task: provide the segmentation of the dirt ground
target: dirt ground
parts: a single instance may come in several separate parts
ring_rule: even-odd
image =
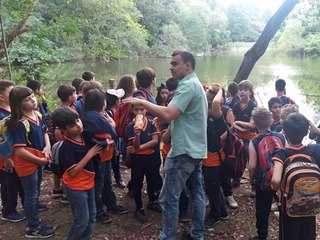
[[[97,223],[94,232],[92,239],[99,240],[150,240],[157,239],[161,226],[161,214],[149,210],[147,213],[149,217],[148,222],[143,224],[136,221],[134,217],[134,213],[135,207],[134,200],[127,195],[127,189],[120,189],[115,187],[116,196],[119,204],[129,208],[129,213],[123,215],[111,214],[113,221],[107,224],[103,224]],[[255,219],[254,198],[250,198],[250,191],[248,183],[243,183],[239,188],[234,190],[234,197],[239,204],[239,208],[234,210],[229,209],[230,218],[226,221],[221,222],[213,228],[206,229],[205,239],[210,240],[239,240],[246,239],[256,234],[255,223]],[[44,177],[40,199],[41,202],[47,203],[49,210],[40,213],[41,219],[54,225],[56,232],[55,236],[49,239],[65,239],[72,221],[70,207],[69,205],[63,205],[57,200],[51,199],[52,185],[52,174],[44,173]],[[0,220],[0,239],[9,240],[24,239],[26,222],[14,223],[5,222]],[[270,214],[269,239],[278,239],[278,219],[274,214]],[[181,239],[181,234],[190,227],[190,223],[179,223],[177,234],[177,239]],[[121,170],[126,182],[131,174],[129,169],[122,168]],[[320,223],[318,218],[317,225],[318,239],[320,239]],[[147,195],[143,193],[145,205],[147,202]]]

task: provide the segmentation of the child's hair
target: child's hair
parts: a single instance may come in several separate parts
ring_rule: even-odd
[[[170,92],[175,91],[178,85],[179,81],[180,80],[175,79],[174,77],[170,77],[170,78],[166,80],[166,86]]]
[[[122,89],[124,90],[125,94],[123,97],[123,98],[127,98],[125,97],[132,95],[136,87],[135,80],[133,75],[126,75],[122,76],[116,88],[117,89],[123,88]]]
[[[270,111],[272,107],[275,103],[277,103],[283,105],[282,100],[281,102],[280,98],[276,97],[272,97],[268,102],[268,107]]]
[[[276,91],[281,91],[279,92],[285,91],[286,83],[287,82],[283,79],[277,79],[275,82],[275,87]]]
[[[251,93],[250,98],[252,101],[256,103],[256,100],[254,96],[253,85],[249,80],[242,80],[238,85],[238,90],[245,89],[245,90],[249,90]]]
[[[26,87],[30,88],[31,90],[35,91],[41,88],[42,85],[40,81],[36,80],[33,80],[31,79],[27,81]]]
[[[108,109],[112,108],[113,107],[117,104],[118,98],[117,96],[110,94],[108,92],[104,93],[106,94],[107,108]]]
[[[7,80],[0,80],[0,94],[3,94],[6,90],[8,87],[14,86],[14,82]]]
[[[157,92],[156,101],[158,105],[161,105],[162,104],[161,91],[164,89],[168,89],[162,82],[160,86],[161,87],[157,87]]]
[[[82,74],[82,79],[84,79],[86,81],[91,81],[94,77],[95,79],[95,74],[91,71],[87,71]]]
[[[72,82],[72,86],[75,87],[77,95],[78,93],[79,95],[80,89],[80,87],[81,83],[85,81],[84,79],[80,78],[75,78]]]
[[[84,110],[86,112],[90,111],[94,111],[101,112],[102,111],[105,104],[106,98],[105,94],[102,90],[98,89],[91,89],[86,93],[85,97]]]
[[[89,90],[94,89],[98,89],[102,91],[104,90],[102,84],[100,82],[96,81],[86,81],[82,83],[81,82],[80,88],[82,89],[82,93],[84,97],[85,96]]]
[[[57,94],[61,101],[62,102],[66,102],[71,95],[75,92],[76,92],[75,86],[74,88],[72,85],[68,84],[64,84],[60,86],[59,87],[57,91]]]
[[[24,114],[22,109],[23,101],[26,97],[30,96],[33,92],[30,88],[26,87],[14,87],[10,92],[9,96],[9,100],[11,109],[11,116],[8,122],[8,128],[11,132],[15,131],[18,125],[19,120],[22,119]]]
[[[213,100],[221,87],[222,91],[222,94],[224,99],[225,91],[219,84],[213,83],[215,84],[213,84],[208,87],[208,91],[206,91],[206,95],[208,103],[208,107],[211,108],[211,104]]]
[[[232,97],[236,96],[238,93],[238,84],[235,82],[233,82],[229,84],[228,87],[227,91],[229,92]]]
[[[153,69],[149,68],[145,68],[140,70],[136,73],[136,78],[139,86],[143,88],[148,88],[151,84],[152,82],[155,78],[156,77],[155,72]]]
[[[259,130],[265,130],[269,129],[272,122],[272,114],[267,108],[261,107],[256,107],[252,112],[253,121],[258,129]]]
[[[288,140],[290,144],[300,144],[305,136],[308,134],[309,125],[309,121],[305,116],[301,114],[296,112],[297,113],[292,113],[288,115],[288,116],[283,123],[283,129]]]
[[[70,125],[74,124],[77,119],[79,119],[79,116],[77,112],[68,107],[62,106],[60,107],[58,107],[52,114],[52,119],[54,126],[55,126],[61,129],[66,129],[67,126]]]
[[[297,105],[288,104],[284,105],[281,109],[280,118],[281,121],[284,121],[287,117],[289,114],[294,113],[298,113],[299,111],[298,107]]]

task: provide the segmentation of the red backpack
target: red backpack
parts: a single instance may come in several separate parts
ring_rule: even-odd
[[[283,136],[279,134],[277,134],[271,131],[265,131],[259,138],[261,139],[259,143],[258,144],[257,149],[259,165],[260,169],[259,170],[262,174],[261,188],[262,190],[271,189],[271,179],[273,175],[273,168],[272,155],[274,151],[278,149],[282,149],[284,146],[284,142],[285,140]],[[283,137],[283,140],[281,140],[281,137]]]
[[[125,104],[122,102],[121,101],[115,110],[114,118],[116,125],[116,129],[115,127],[116,132],[119,137],[126,138],[128,137],[127,128],[128,124],[132,121],[133,118],[131,108],[132,110],[131,104]]]

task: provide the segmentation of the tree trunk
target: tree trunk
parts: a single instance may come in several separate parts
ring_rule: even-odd
[[[18,24],[10,33],[5,36],[5,42],[7,47],[11,44],[13,40],[24,32],[25,32],[25,28],[27,25],[29,21],[29,16],[30,18],[31,13],[36,5],[37,1],[34,1],[32,5],[29,8],[27,14],[27,16],[21,20]],[[2,59],[4,57],[5,53],[5,47],[3,43],[3,39],[2,38],[0,45],[0,59]]]
[[[242,80],[247,79],[251,72],[255,64],[265,52],[271,40],[276,33],[279,29],[282,23],[294,7],[300,0],[286,0],[280,7],[275,14],[271,17],[260,36],[253,46],[245,53],[244,58],[236,75],[234,81],[238,83]]]

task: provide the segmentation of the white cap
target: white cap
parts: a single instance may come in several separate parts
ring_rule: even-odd
[[[113,95],[119,98],[121,98],[125,95],[125,91],[121,88],[117,89],[108,89],[107,92],[108,94]]]

